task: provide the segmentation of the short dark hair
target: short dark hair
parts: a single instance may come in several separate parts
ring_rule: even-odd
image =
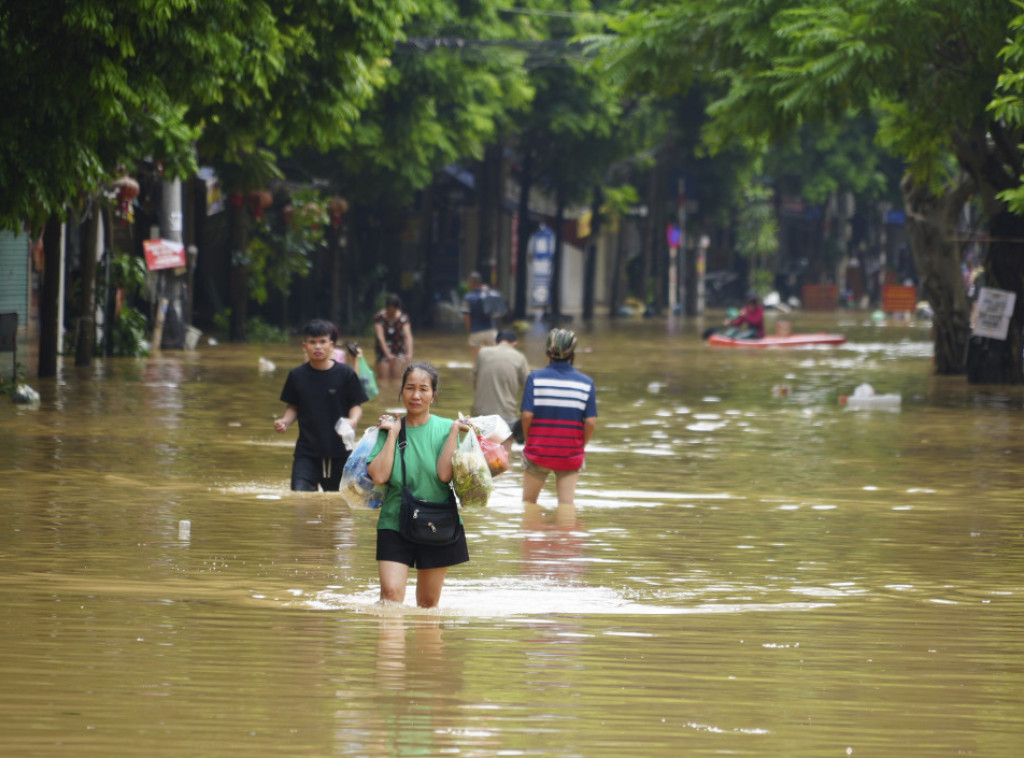
[[[511,343],[517,342],[518,339],[515,331],[511,329],[500,329],[496,335],[496,343],[506,342]]]
[[[399,295],[394,293],[390,293],[386,298],[385,303],[385,307],[393,307],[401,311],[402,305],[402,301]]]
[[[313,319],[307,323],[302,333],[307,337],[329,337],[332,341],[336,341],[338,336],[338,330],[331,322],[323,319]]]

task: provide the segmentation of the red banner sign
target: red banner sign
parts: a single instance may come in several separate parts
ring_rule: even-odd
[[[882,302],[883,300],[882,310],[886,313],[914,312],[917,300],[916,293],[916,288],[912,286],[890,285],[884,285],[883,290]]]
[[[186,266],[185,248],[182,243],[164,239],[157,239],[153,240],[144,240],[143,245],[148,270],[152,271],[182,267]]]

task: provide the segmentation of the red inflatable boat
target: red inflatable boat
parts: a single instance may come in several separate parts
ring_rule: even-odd
[[[823,345],[838,345],[844,343],[846,339],[844,335],[824,333],[807,333],[784,336],[769,335],[762,338],[745,339],[729,337],[721,334],[713,334],[708,337],[707,342],[713,345],[736,347],[789,347]]]

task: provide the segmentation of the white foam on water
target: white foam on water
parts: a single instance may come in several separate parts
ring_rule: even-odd
[[[346,593],[328,589],[300,599],[302,607],[326,611],[351,611],[375,615],[438,614],[446,617],[530,619],[533,623],[540,617],[556,617],[568,615],[667,615],[803,611],[831,606],[833,603],[807,602],[760,603],[755,602],[707,603],[696,605],[681,605],[635,599],[614,588],[559,582],[553,578],[511,578],[468,580],[450,579],[446,581],[441,609],[419,609],[412,605],[415,595],[415,580],[411,578],[405,605],[379,604],[377,588],[354,593]]]

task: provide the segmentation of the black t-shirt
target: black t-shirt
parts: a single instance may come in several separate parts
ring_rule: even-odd
[[[335,362],[331,367],[325,370],[316,370],[307,363],[290,370],[280,397],[282,402],[297,406],[297,421],[299,425],[299,434],[295,449],[295,455],[323,458],[347,458],[348,454],[341,439],[333,428],[340,417],[347,417],[352,407],[360,405],[368,401],[363,385],[355,371],[349,366]]]

